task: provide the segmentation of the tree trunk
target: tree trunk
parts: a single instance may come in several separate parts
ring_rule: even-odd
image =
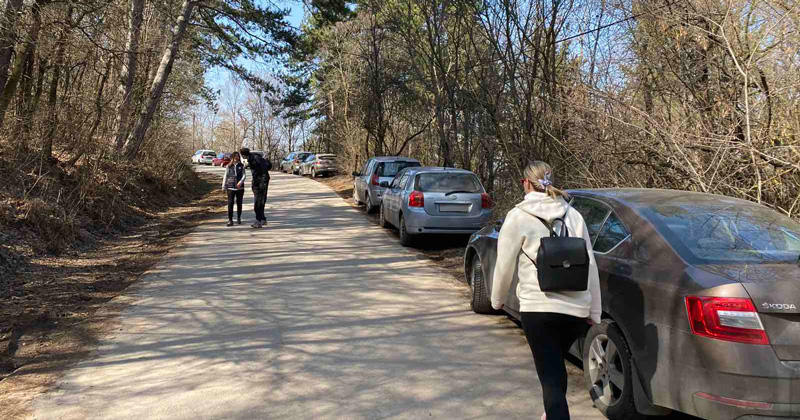
[[[33,72],[35,65],[35,58],[36,52],[34,51],[29,57],[25,64],[18,91],[16,108],[20,117],[16,119],[14,131],[14,137],[19,143],[23,142],[32,125],[33,115],[35,112],[35,107],[33,103],[33,91],[34,79]]]
[[[65,47],[66,41],[71,25],[60,31],[59,37],[56,43],[55,61],[53,70],[53,74],[48,94],[48,112],[47,129],[42,149],[42,157],[43,161],[48,161],[52,158],[53,140],[57,131],[58,121],[57,93],[62,71],[64,64]],[[71,22],[73,9],[71,5],[67,12],[67,22]]]
[[[6,5],[4,12],[0,33],[0,93],[4,90],[9,74],[9,70],[17,37],[16,25],[19,12],[23,4],[23,0],[9,0]]]
[[[125,145],[125,155],[130,160],[135,159],[144,140],[145,134],[151,123],[156,110],[158,106],[179,49],[181,41],[185,33],[195,5],[195,0],[184,0],[182,6],[180,15],[172,32],[170,45],[165,49],[158,69],[152,83],[146,105],[140,114],[134,127]]]
[[[144,0],[131,0],[131,8],[129,16],[129,27],[125,50],[125,56],[120,78],[120,82],[118,88],[118,94],[122,99],[116,110],[115,130],[116,136],[116,148],[118,152],[122,149],[129,134],[130,129],[129,124],[133,91],[137,68],[137,62],[138,48],[143,18]]]
[[[38,38],[41,27],[41,23],[40,2],[37,1],[32,7],[31,12],[33,16],[33,22],[28,41],[25,46],[24,52],[17,59],[13,70],[6,81],[4,88],[0,96],[0,128],[2,128],[6,111],[15,93],[22,76],[26,63],[33,57],[36,46],[38,42]]]
[[[107,59],[104,72],[100,79],[100,85],[95,100],[95,118],[89,133],[83,143],[79,145],[71,158],[65,166],[70,167],[76,165],[80,159],[84,156],[89,146],[94,144],[93,139],[95,134],[101,123],[103,114],[103,95],[106,84],[111,72],[112,59]]]

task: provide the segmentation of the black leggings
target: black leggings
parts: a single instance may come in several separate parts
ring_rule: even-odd
[[[586,319],[557,313],[521,312],[521,320],[526,337],[532,352],[537,372],[542,387],[545,411],[549,420],[570,420],[569,411],[566,396],[568,380],[564,356],[574,341],[579,338],[588,326]]]
[[[228,214],[229,220],[233,221],[233,212],[234,198],[235,198],[237,209],[237,220],[241,219],[242,208],[242,204],[244,193],[244,189],[240,190],[227,190],[228,196]]]

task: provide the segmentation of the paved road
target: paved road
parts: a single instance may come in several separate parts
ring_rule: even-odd
[[[401,248],[394,237],[369,222],[324,185],[308,179],[276,173],[271,182],[268,205],[269,228],[225,227],[226,217],[222,211],[189,235],[186,243],[146,276],[112,336],[105,337],[95,355],[71,369],[53,391],[34,400],[34,418],[44,420],[71,419],[314,419],[537,419],[542,412],[540,392],[531,357],[519,328],[504,317],[479,316],[470,312],[464,286],[412,251]],[[570,401],[574,419],[601,419],[580,383],[580,373],[572,368]],[[247,191],[245,221],[252,222],[252,197]]]

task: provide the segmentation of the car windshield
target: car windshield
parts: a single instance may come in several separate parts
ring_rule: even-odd
[[[205,157],[214,157],[215,155],[215,153],[213,152],[204,152],[203,155]]]
[[[444,172],[440,173],[423,173],[418,176],[415,189],[424,192],[444,193],[455,192],[460,192],[479,193],[483,192],[481,184],[474,174],[466,173],[453,173]]]
[[[644,212],[673,246],[690,262],[697,264],[764,263],[787,262],[796,262],[800,253],[800,224],[785,216],[761,206],[724,203],[719,205],[699,204],[660,205],[648,209]]]
[[[376,172],[379,177],[395,177],[399,171],[408,167],[416,167],[420,166],[420,162],[402,161],[396,161],[392,162],[383,162],[378,165]]]

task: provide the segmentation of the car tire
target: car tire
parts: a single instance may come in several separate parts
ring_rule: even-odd
[[[316,169],[312,169],[311,173],[311,177],[313,178],[317,178],[317,174],[315,170]]]
[[[641,420],[647,418],[636,410],[633,393],[632,369],[631,364],[632,356],[628,344],[616,323],[610,320],[604,320],[600,323],[593,325],[589,330],[583,344],[583,362],[585,382],[595,407],[610,420]]]
[[[369,192],[366,196],[365,201],[365,210],[367,214],[370,214],[374,213],[376,206],[372,205],[372,201]]]
[[[387,230],[390,226],[389,222],[386,220],[385,215],[385,209],[383,204],[381,204],[380,208],[379,221],[379,226]]]
[[[400,214],[399,227],[399,232],[400,242],[403,247],[409,247],[413,246],[414,241],[414,237],[407,232],[404,216]]]
[[[470,304],[471,308],[475,313],[482,314],[493,314],[497,312],[492,307],[488,290],[485,281],[481,262],[479,257],[476,254],[473,258],[470,276]]]

